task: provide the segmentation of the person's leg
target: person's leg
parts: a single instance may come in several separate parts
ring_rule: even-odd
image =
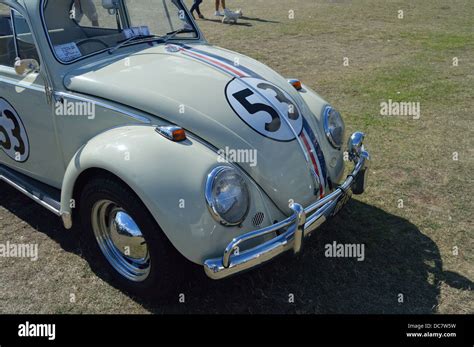
[[[216,16],[222,16],[222,13],[220,11],[220,2],[221,2],[220,0],[216,0],[215,3],[216,10],[215,15]]]
[[[203,0],[195,0],[196,7],[196,11],[198,14],[199,18],[203,19],[204,17],[201,12],[200,9],[200,5],[202,4]]]
[[[97,10],[95,5],[93,1],[91,0],[83,0],[79,3],[81,3],[81,7],[82,11],[88,18],[91,22],[93,27],[98,27],[99,25],[99,18]]]
[[[221,4],[224,11],[226,8],[226,0],[221,0]]]
[[[190,11],[194,18],[194,14],[195,10],[197,12],[199,17],[202,17],[199,6],[202,2],[202,0],[194,0],[194,2],[190,10]]]
[[[198,3],[197,0],[194,0],[192,7],[191,6],[190,11],[193,15],[193,13],[198,7]]]

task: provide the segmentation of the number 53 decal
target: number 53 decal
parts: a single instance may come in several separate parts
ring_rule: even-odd
[[[29,143],[26,131],[22,122],[16,111],[14,109],[4,98],[0,98],[0,147],[9,157],[18,162],[24,162],[28,159],[29,153]]]
[[[242,79],[234,79],[226,86],[226,96],[230,105],[238,116],[249,126],[262,135],[277,141],[290,141],[295,139],[295,134],[299,135],[303,126],[303,119],[301,113],[289,94],[267,81],[254,78],[244,78]]]

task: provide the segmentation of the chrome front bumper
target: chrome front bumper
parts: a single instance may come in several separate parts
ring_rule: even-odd
[[[354,169],[344,182],[330,194],[305,208],[295,202],[290,207],[293,211],[292,215],[285,220],[264,228],[244,234],[232,240],[224,251],[223,257],[206,260],[204,264],[205,273],[212,279],[220,279],[251,269],[264,263],[287,251],[293,249],[295,254],[301,251],[304,239],[329,218],[339,212],[349,199],[352,193],[361,195],[365,189],[369,156],[363,145],[364,134],[359,132],[353,134],[349,140],[349,159],[355,163]],[[278,233],[279,235],[251,249],[239,252],[239,247],[242,243],[272,233]]]

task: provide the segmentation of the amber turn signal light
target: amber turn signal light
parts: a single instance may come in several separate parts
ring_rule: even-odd
[[[160,126],[156,128],[157,132],[169,140],[176,142],[180,142],[186,140],[186,134],[185,130],[180,127],[174,126]]]
[[[296,79],[291,79],[287,81],[298,91],[302,90],[302,84],[300,80]]]

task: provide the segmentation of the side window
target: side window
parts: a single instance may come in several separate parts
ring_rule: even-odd
[[[13,13],[13,23],[16,34],[18,50],[18,57],[22,59],[34,59],[39,62],[39,57],[33,37],[32,33],[26,20],[22,15],[15,11]]]
[[[0,65],[12,67],[14,65],[15,55],[16,55],[15,50],[13,36],[13,29],[10,14],[10,8],[4,4],[0,4]]]
[[[0,4],[0,65],[13,67],[17,57],[21,59],[36,59],[39,63],[39,58],[31,31],[26,20],[22,15],[15,11],[13,11],[13,17],[9,7],[3,4]],[[14,33],[16,33],[16,39],[15,41]]]

